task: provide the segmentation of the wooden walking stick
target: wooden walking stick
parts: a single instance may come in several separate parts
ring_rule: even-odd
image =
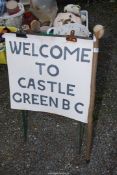
[[[97,69],[98,53],[99,39],[103,36],[104,32],[104,27],[100,25],[96,25],[93,30],[94,32],[95,39],[94,40],[94,50],[92,64],[92,68],[91,83],[91,88],[90,103],[88,117],[87,132],[87,143],[86,158],[87,164],[90,160],[90,157],[92,142],[93,125],[93,116],[94,104],[95,100],[96,84],[96,73]]]

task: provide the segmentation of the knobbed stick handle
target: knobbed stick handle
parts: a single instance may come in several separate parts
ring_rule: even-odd
[[[95,25],[93,29],[94,34],[96,38],[97,39],[101,39],[102,38],[104,34],[104,30],[106,30],[103,28],[105,27],[99,24],[97,25]]]
[[[95,37],[96,40],[94,42],[94,51],[93,55],[92,68],[91,85],[91,89],[90,104],[88,116],[87,132],[87,143],[86,158],[86,162],[88,163],[90,162],[90,158],[92,143],[93,127],[93,113],[95,100],[96,86],[96,74],[97,68],[98,56],[99,40],[100,39],[103,37],[104,33],[104,27],[101,25],[98,25],[94,26],[93,30]]]
[[[87,164],[90,160],[90,158],[92,143],[93,127],[93,113],[95,100],[96,84],[96,76],[97,66],[98,56],[98,52],[94,52],[93,55],[92,68],[91,83],[91,88],[90,103],[88,117],[87,132],[87,143],[86,154],[86,158]],[[95,50],[98,50],[98,45],[99,41],[97,38],[95,42],[94,40],[94,46]]]

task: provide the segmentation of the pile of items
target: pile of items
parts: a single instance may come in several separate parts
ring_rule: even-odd
[[[75,34],[78,36],[87,37],[89,37],[88,24],[88,12],[84,10],[81,10],[80,6],[78,5],[76,5],[70,4],[64,7],[64,12],[58,13],[57,15],[57,9],[58,11],[57,5],[55,0],[49,0],[51,1],[50,5],[47,0],[43,1],[46,5],[39,3],[39,0],[31,0],[29,12],[25,12],[24,15],[25,16],[29,15],[31,17],[29,18],[23,18],[23,24],[22,26],[24,30],[29,33],[32,32],[44,32],[48,34],[52,33],[55,35],[69,35],[71,30],[75,30]],[[32,20],[31,18],[32,15]]]
[[[6,63],[5,46],[5,42],[3,37],[1,36],[5,33],[16,32],[18,28],[22,25],[22,16],[24,12],[24,8],[23,4],[18,2],[14,0],[10,0],[8,1],[4,0],[0,0],[0,64],[4,64]]]
[[[53,34],[61,35],[65,35],[70,33],[68,30],[72,29],[76,30],[76,35],[79,36],[88,37],[89,34],[88,29],[88,15],[87,11],[82,11],[79,5],[76,5],[70,4],[64,7],[64,12],[58,13],[57,15],[58,7],[57,9],[57,4],[55,0],[30,0],[30,5],[29,10],[25,12],[24,9],[23,3],[18,2],[15,0],[10,0],[6,1],[4,0],[0,0],[0,24],[1,26],[12,27],[21,28],[27,32],[28,33],[37,32],[45,32],[50,33],[48,32],[53,31]],[[63,30],[67,30],[67,31],[67,32],[60,32]],[[78,27],[80,30],[77,31]],[[83,30],[81,33],[81,28]],[[58,31],[59,28],[59,33]]]
[[[80,6],[78,5],[68,4],[70,5],[65,6],[63,12],[57,13],[58,9],[57,5],[56,0],[30,0],[28,10],[25,10],[24,5],[23,0],[22,0],[22,4],[19,0],[0,0],[0,55],[4,47],[4,40],[2,37],[3,34],[7,32],[16,32],[18,29],[23,30],[27,33],[34,34],[43,34],[64,35],[69,35],[72,29],[73,30],[75,31],[75,35],[88,38],[89,37],[88,22],[88,12],[84,10],[81,10]]]
[[[13,26],[19,28],[22,24],[22,16],[24,12],[24,7],[22,3],[18,3],[17,1],[13,0],[6,1],[4,0],[0,0],[0,25],[5,26],[11,26],[9,27]]]
[[[88,12],[85,10],[81,10],[81,7],[78,5],[68,4],[70,5],[65,6],[64,8],[64,12],[58,13],[53,23],[53,28],[51,28],[46,32],[49,33],[52,29],[54,33],[54,34],[59,35],[69,35],[71,30],[74,30],[75,31],[75,35],[77,36],[84,37],[89,37],[88,22]]]

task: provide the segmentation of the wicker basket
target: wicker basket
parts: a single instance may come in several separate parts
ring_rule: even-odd
[[[24,12],[24,8],[23,4],[19,3],[18,4],[20,10],[17,14],[11,15],[6,14],[8,13],[3,13],[5,14],[1,16],[0,19],[0,25],[3,26],[13,26],[19,28],[21,27],[22,21],[22,16]]]

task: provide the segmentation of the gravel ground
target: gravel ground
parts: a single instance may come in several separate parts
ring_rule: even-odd
[[[86,133],[84,134],[81,155],[78,154],[78,136],[79,122],[60,116],[45,113],[31,112],[29,113],[28,128],[28,135],[27,142],[24,142],[23,138],[22,121],[22,116],[20,111],[10,109],[9,98],[9,93],[8,76],[6,67],[0,66],[0,175],[56,175],[117,175],[116,160],[116,149],[117,141],[116,137],[117,131],[117,78],[117,48],[116,50],[117,42],[117,26],[116,22],[117,16],[117,4],[113,3],[98,3],[85,8],[87,8],[89,12],[89,23],[91,28],[98,23],[104,25],[106,30],[104,38],[100,42],[100,49],[97,74],[97,83],[96,102],[94,114],[95,119],[94,126],[94,133],[93,146],[91,154],[91,160],[89,164],[86,164],[85,159],[86,137]]]

